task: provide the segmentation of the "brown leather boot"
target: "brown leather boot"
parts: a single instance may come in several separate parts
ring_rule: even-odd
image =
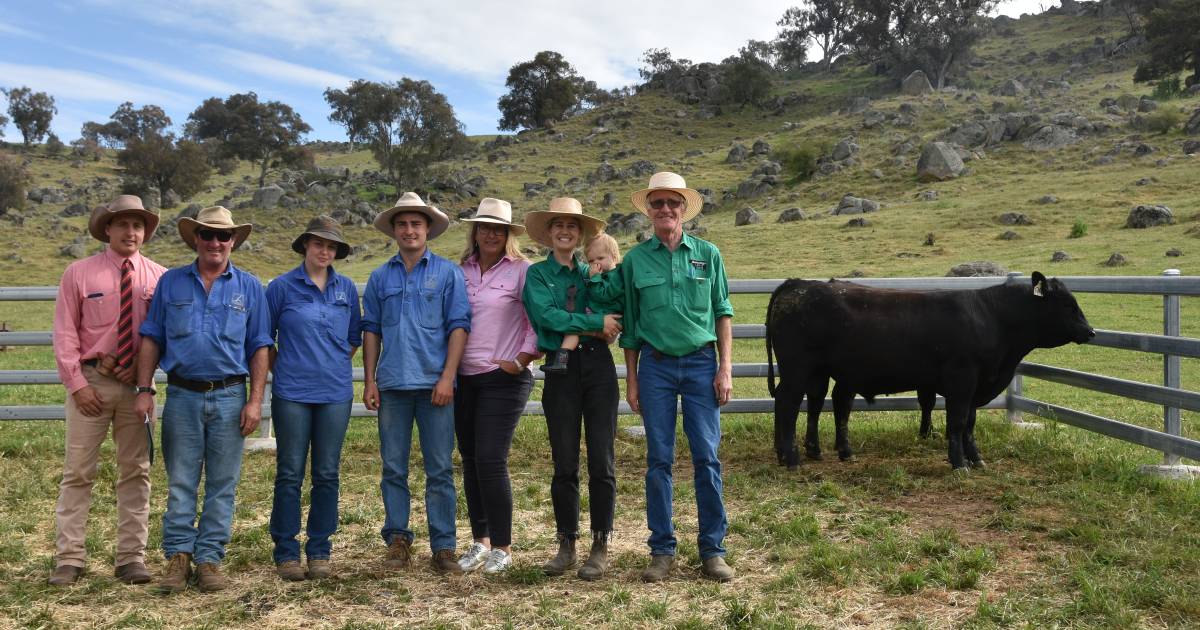
[[[229,585],[229,581],[227,577],[221,574],[218,564],[212,563],[199,563],[196,568],[198,588],[202,591],[207,592],[212,592],[226,589]]]
[[[289,560],[276,564],[277,575],[284,581],[301,581],[305,580],[307,576],[305,571],[298,560]]]
[[[666,579],[674,565],[675,561],[675,555],[652,555],[650,563],[643,571],[640,578],[645,582],[660,582]]]
[[[48,584],[54,586],[68,586],[74,584],[84,572],[84,568],[70,565],[59,564],[53,571],[48,579]]]
[[[560,533],[557,537],[559,544],[556,556],[542,566],[543,572],[551,576],[557,576],[561,575],[576,564],[577,560],[576,549],[576,540],[574,536]]]
[[[702,574],[707,578],[721,582],[727,582],[732,580],[736,574],[735,570],[726,563],[723,556],[713,556],[703,561],[702,568]]]
[[[462,567],[458,563],[455,558],[453,549],[443,549],[436,552],[432,555],[431,562],[433,569],[439,573],[448,574],[461,574],[464,572]]]
[[[151,582],[151,576],[145,566],[142,562],[135,561],[116,567],[114,571],[114,576],[120,581],[127,584],[145,584]]]
[[[410,568],[412,563],[411,554],[411,541],[400,535],[394,535],[386,553],[384,561],[385,568],[393,570],[402,570]]]
[[[587,559],[577,572],[577,576],[581,579],[591,581],[602,578],[606,573],[608,566],[608,548],[609,532],[593,532],[593,542]]]
[[[308,561],[308,578],[312,580],[317,580],[326,579],[332,577],[333,573],[331,562],[329,559],[314,559],[310,558]]]
[[[182,552],[171,555],[156,588],[161,592],[166,593],[180,592],[187,588],[192,574],[191,554]]]

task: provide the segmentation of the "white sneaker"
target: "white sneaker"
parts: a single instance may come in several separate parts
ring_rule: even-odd
[[[474,542],[468,550],[459,558],[457,562],[464,572],[468,572],[473,571],[484,565],[488,557],[490,549],[479,542]]]
[[[509,569],[512,564],[512,558],[510,554],[500,549],[492,549],[488,555],[486,563],[482,571],[487,574],[496,574],[501,573]]]

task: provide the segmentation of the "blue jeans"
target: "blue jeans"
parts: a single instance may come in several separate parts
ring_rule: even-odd
[[[381,390],[378,418],[382,464],[381,490],[385,509],[385,522],[380,534],[388,544],[394,536],[400,535],[412,542],[414,535],[409,526],[411,496],[408,483],[410,453],[414,420],[418,430],[425,471],[425,500],[431,552],[456,549],[456,492],[453,478],[452,457],[455,442],[454,405],[434,406],[431,401],[431,390]]]
[[[235,495],[240,476],[244,440],[240,428],[240,413],[246,401],[245,385],[241,385],[200,393],[169,384],[162,416],[162,453],[168,481],[167,507],[163,515],[162,545],[165,556],[169,558],[177,553],[190,553],[196,563],[221,563],[231,535]],[[197,498],[202,472],[205,479],[203,507],[197,523]]]
[[[699,525],[698,548],[701,559],[725,555],[723,540],[727,530],[726,514],[722,498],[723,488],[718,450],[721,435],[719,410],[713,385],[716,369],[716,351],[709,345],[683,357],[656,356],[648,346],[641,351],[638,367],[639,400],[647,439],[647,467],[646,478],[647,522],[651,533],[648,544],[653,555],[674,555],[677,543],[672,520],[673,487],[672,474],[675,452],[677,399],[682,398],[683,428],[690,444]]]
[[[324,404],[304,403],[272,397],[272,415],[277,444],[277,464],[270,532],[275,545],[273,555],[276,563],[300,559],[300,547],[296,538],[300,531],[301,509],[301,494],[310,445],[312,486],[306,533],[305,555],[310,559],[329,559],[331,550],[330,537],[336,530],[338,522],[339,473],[341,452],[350,417],[351,401]]]

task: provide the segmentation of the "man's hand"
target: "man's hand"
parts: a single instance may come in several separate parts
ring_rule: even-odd
[[[156,410],[154,400],[154,396],[148,393],[140,393],[135,396],[134,409],[135,416],[139,418],[144,418],[148,415],[151,421],[154,422]]]
[[[453,377],[448,378],[444,376],[437,381],[432,391],[431,401],[434,406],[446,406],[452,402],[454,396]]]
[[[714,378],[713,383],[717,402],[719,406],[723,406],[730,400],[732,389],[732,378],[730,368],[719,367]]]
[[[73,393],[72,395],[74,402],[79,410],[85,415],[91,417],[98,417],[102,412],[104,402],[94,387],[88,385],[83,388]]]
[[[374,382],[369,382],[364,384],[363,398],[363,402],[367,410],[373,411],[377,411],[379,408],[380,395],[377,386]]]
[[[260,424],[262,412],[261,405],[261,401],[257,402],[247,402],[242,409],[240,421],[241,433],[243,437],[247,436],[254,432]]]
[[[129,368],[122,368],[115,361],[111,372],[111,376],[120,382],[131,387],[135,385],[137,365],[136,358],[131,364]]]
[[[491,362],[499,367],[503,371],[511,375],[518,375],[525,370],[515,361],[492,358]]]
[[[606,339],[611,337],[615,337],[621,332],[622,328],[620,321],[622,315],[618,314],[605,314],[603,320],[603,333]]]
[[[639,396],[639,386],[636,377],[630,378],[626,378],[626,399],[634,414],[641,415]]]

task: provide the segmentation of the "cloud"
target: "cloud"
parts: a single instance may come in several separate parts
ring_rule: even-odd
[[[27,86],[38,91],[44,91],[57,98],[89,102],[118,104],[125,101],[157,104],[161,106],[183,108],[188,106],[194,100],[175,92],[119,80],[87,72],[42,66],[15,64],[0,61],[0,73],[8,86]]]
[[[67,49],[113,63],[120,64],[146,74],[151,75],[178,85],[201,90],[217,95],[235,93],[239,91],[238,87],[230,83],[198,74],[181,70],[175,66],[128,56],[86,50],[68,45]]]
[[[212,45],[211,50],[225,63],[240,70],[282,82],[323,89],[327,87],[343,87],[349,84],[353,79],[347,76],[310,67],[254,53]]]

